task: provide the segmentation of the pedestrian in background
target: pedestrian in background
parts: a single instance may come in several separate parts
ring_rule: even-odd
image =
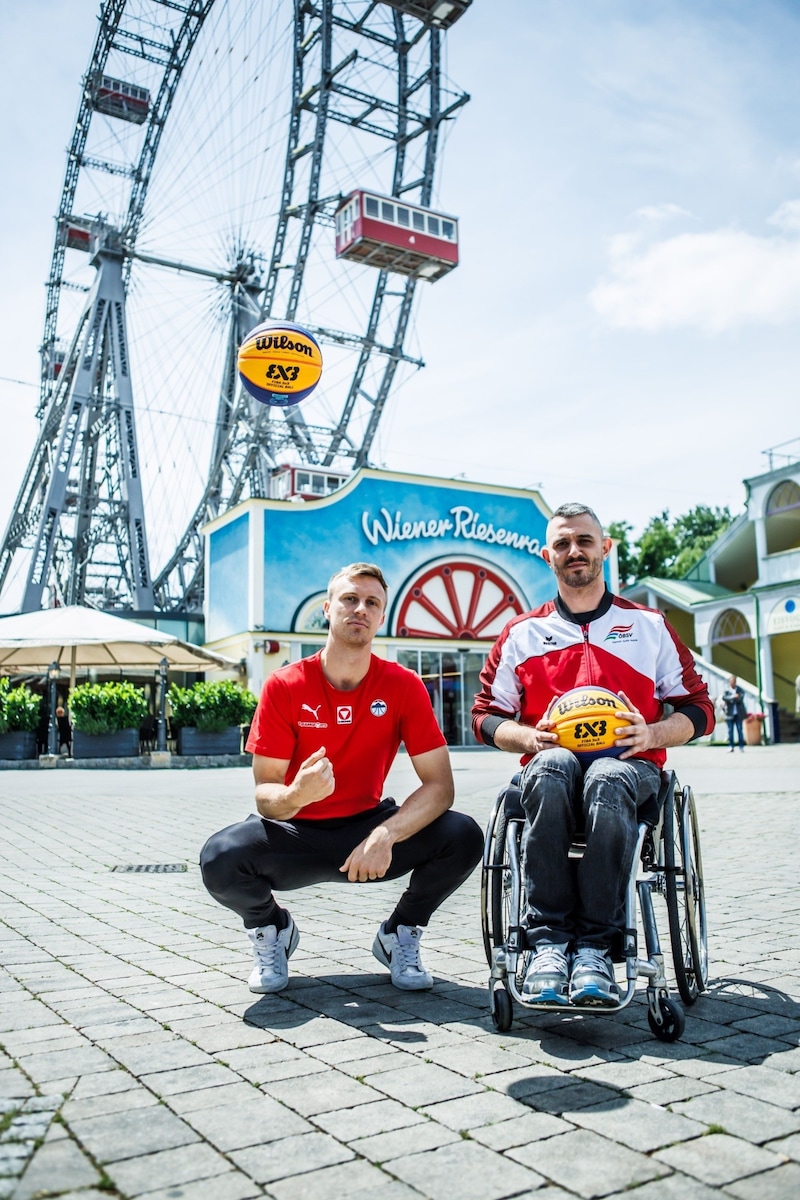
[[[746,714],[746,710],[743,691],[735,676],[730,676],[727,687],[722,696],[728,732],[729,746],[729,752],[733,752],[735,748],[734,741],[737,736],[740,751],[744,750],[744,737],[743,724]]]

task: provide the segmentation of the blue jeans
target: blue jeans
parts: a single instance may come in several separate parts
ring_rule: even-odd
[[[555,748],[538,753],[524,768],[520,780],[522,804],[527,818],[522,841],[523,875],[527,906],[524,922],[528,946],[535,947],[539,941],[608,948],[624,924],[625,895],[632,868],[638,834],[637,809],[658,794],[660,770],[647,760],[599,758],[583,769],[577,757],[567,749]],[[579,863],[569,859],[568,851],[575,832],[584,829],[587,846]]]
[[[744,746],[743,721],[742,717],[726,718],[730,749],[734,750],[734,732],[738,737],[738,744],[741,750]]]

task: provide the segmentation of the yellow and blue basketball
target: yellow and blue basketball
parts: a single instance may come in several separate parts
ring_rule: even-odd
[[[620,696],[603,687],[587,686],[571,689],[552,702],[546,716],[554,723],[554,730],[558,735],[560,746],[570,750],[586,762],[602,757],[615,757],[623,752],[625,747],[617,746],[614,731],[625,723],[625,718],[614,716],[617,711],[629,711],[629,707]]]
[[[312,334],[301,326],[287,322],[265,321],[254,328],[245,336],[238,353],[238,371],[242,384],[251,396],[268,405],[287,407],[297,404],[308,397],[318,384],[323,366],[320,346]]]

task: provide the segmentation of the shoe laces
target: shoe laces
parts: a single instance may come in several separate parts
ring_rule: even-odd
[[[558,944],[546,944],[535,950],[530,963],[530,968],[537,973],[551,971],[561,975],[568,969],[568,958]]]
[[[605,952],[593,947],[583,947],[576,951],[573,967],[601,974],[610,978],[611,972],[609,961]]]
[[[270,969],[275,967],[277,950],[279,945],[276,926],[266,927],[265,934],[257,935],[251,939],[256,957],[261,969]]]
[[[417,929],[412,927],[398,926],[397,933],[397,954],[400,960],[401,971],[423,972],[420,958],[420,939],[421,935]]]

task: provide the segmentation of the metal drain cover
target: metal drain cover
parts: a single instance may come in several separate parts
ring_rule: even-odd
[[[168,873],[185,872],[189,869],[185,863],[168,863],[164,864],[138,864],[118,865],[111,868],[111,871],[125,873]]]

